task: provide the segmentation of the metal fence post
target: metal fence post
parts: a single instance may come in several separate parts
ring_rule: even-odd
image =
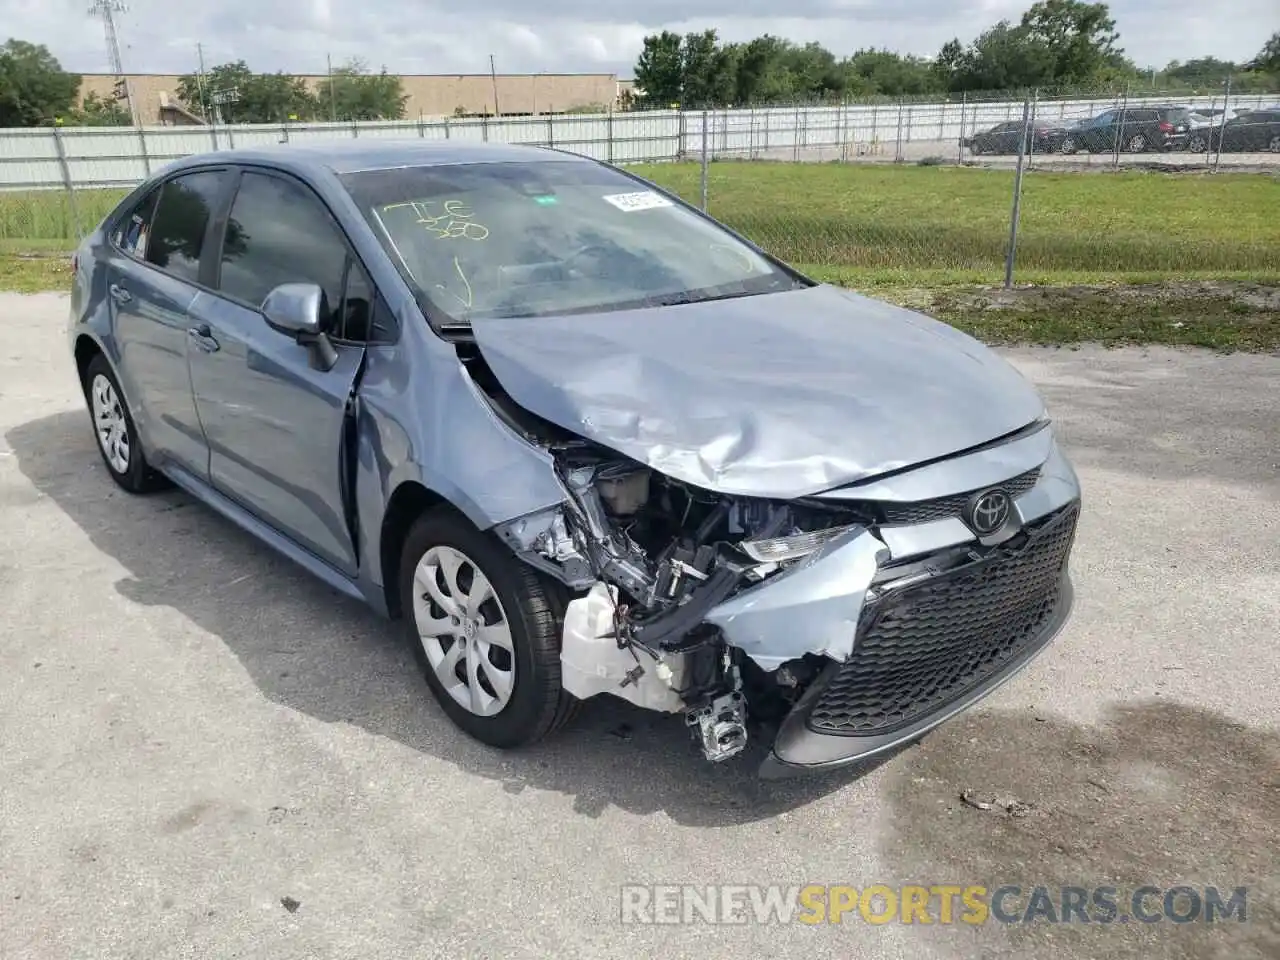
[[[1217,150],[1213,167],[1213,172],[1218,172],[1220,166],[1223,143],[1225,136],[1226,122],[1228,114],[1231,84],[1231,78],[1229,74],[1225,81],[1223,116],[1223,123],[1218,126]]]
[[[1024,126],[1024,137],[1028,140],[1027,147],[1028,154],[1027,163],[1028,170],[1032,167],[1034,162],[1034,149],[1035,141],[1034,134],[1038,105],[1038,88],[1033,93],[1030,114],[1029,123]]]
[[[708,210],[708,167],[709,163],[708,148],[708,111],[704,109],[702,115],[701,167],[700,174],[700,197],[701,209],[705,214]]]
[[[282,124],[282,143],[289,143],[289,130],[287,121]]]
[[[489,138],[488,123],[488,114],[486,113],[481,116],[482,122],[482,137],[483,141],[488,142]]]
[[[358,139],[359,135],[359,125],[357,119],[353,118],[351,122],[352,135],[353,139]]]
[[[900,99],[898,107],[897,127],[895,153],[895,162],[901,162],[903,159],[902,149],[903,145],[902,141],[904,110],[904,103]]]
[[[607,130],[607,162],[612,164],[614,160],[614,133],[613,129],[614,115],[614,108],[611,103],[608,110],[606,130]]]
[[[145,175],[149,178],[152,172],[149,154],[147,147],[145,131],[140,124],[137,129],[139,143],[144,169]]]
[[[682,108],[678,114],[678,138],[677,153],[676,160],[683,161],[687,156],[687,112]]]
[[[1020,213],[1020,203],[1026,141],[1026,133],[1030,111],[1030,101],[1024,99],[1022,128],[1025,134],[1020,140],[1014,183],[1009,242],[1006,257],[1004,286],[1007,290],[1012,287]]]
[[[1113,167],[1118,169],[1120,154],[1122,146],[1122,141],[1125,135],[1125,124],[1127,113],[1128,92],[1126,88],[1120,108],[1120,123],[1115,138],[1113,157]]]
[[[422,111],[420,109],[418,121],[418,131],[420,139],[425,137],[425,129]]]
[[[67,192],[72,223],[76,231],[77,243],[83,235],[74,188],[70,172],[67,155],[59,127],[55,125],[52,129],[55,143],[55,149],[64,186]]]
[[[959,134],[957,142],[957,164],[963,164],[963,147],[965,132],[965,116],[967,105],[967,91],[962,93],[962,102],[960,112],[960,123]]]
[[[839,148],[839,162],[844,162],[847,160],[846,127],[846,106],[844,98],[842,96],[837,117],[837,137]]]
[[[212,142],[212,149],[215,151],[219,150],[219,145],[216,125],[211,124],[209,128]]]
[[[554,147],[554,127],[553,114],[548,113],[547,118],[547,139],[548,147]]]
[[[446,116],[444,119],[444,127],[445,139],[448,140],[451,138],[451,131],[449,118]]]
[[[764,113],[763,142],[763,151],[767,153],[770,148],[770,121],[771,110],[766,106]]]
[[[798,105],[795,110],[793,126],[793,161],[799,162],[800,140],[800,125],[801,109]]]

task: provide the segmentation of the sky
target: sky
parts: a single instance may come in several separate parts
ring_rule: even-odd
[[[840,57],[864,46],[930,57],[953,36],[966,41],[1001,18],[1016,20],[1032,0],[697,0],[631,0],[609,4],[596,0],[475,0],[469,3],[404,0],[215,0],[180,13],[174,0],[130,0],[127,11],[116,15],[126,73],[188,73],[197,67],[197,42],[203,45],[206,66],[243,58],[254,71],[323,74],[328,54],[336,65],[354,57],[397,73],[487,73],[491,53],[499,72],[602,72],[630,78],[644,36],[667,28],[682,33],[715,27],[724,40],[745,40],[768,32],[797,42],[819,41]],[[1169,60],[1208,55],[1239,62],[1253,57],[1280,23],[1278,0],[1115,0],[1110,4],[1126,52],[1141,66],[1164,66]],[[67,70],[83,73],[110,72],[101,22],[86,12],[90,0],[0,0],[0,43],[10,36],[47,45]]]

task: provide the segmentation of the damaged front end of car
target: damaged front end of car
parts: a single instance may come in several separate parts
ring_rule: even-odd
[[[987,349],[925,319],[880,316],[871,305],[844,322],[845,295],[810,290],[797,317],[839,313],[843,323],[807,331],[799,321],[782,328],[749,300],[738,303],[730,325],[717,328],[716,304],[690,306],[665,341],[662,316],[640,323],[565,320],[555,336],[512,321],[477,325],[477,341],[459,352],[467,371],[503,422],[545,453],[564,495],[561,503],[495,524],[494,530],[522,561],[565,584],[573,595],[565,614],[561,660],[563,689],[582,699],[607,693],[648,709],[684,715],[707,759],[719,763],[744,751],[750,730],[777,728],[761,774],[779,776],[849,764],[908,743],[995,689],[1042,650],[1065,622],[1072,602],[1068,565],[1081,493],[1075,473],[1059,450],[1035,392]],[[731,332],[774,359],[771,367],[717,359]],[[913,363],[931,365],[940,380],[914,392],[901,386]],[[776,370],[803,369],[807,379],[783,381]],[[939,397],[964,398],[949,409]]]

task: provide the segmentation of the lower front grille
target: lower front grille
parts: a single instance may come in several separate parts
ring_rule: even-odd
[[[1027,539],[1016,551],[1005,550],[884,596],[864,612],[853,654],[819,695],[807,722],[816,732],[846,735],[880,735],[906,727],[971,691],[1014,660],[1035,641],[1056,609],[1076,526],[1078,506],[1073,504],[1031,530]]]

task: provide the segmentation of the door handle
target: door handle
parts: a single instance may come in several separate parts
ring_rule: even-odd
[[[207,323],[202,323],[189,328],[188,335],[198,348],[205,352],[213,353],[219,350],[220,346]]]
[[[132,296],[127,289],[117,284],[112,284],[109,289],[110,296],[118,303],[125,303],[132,300]]]

